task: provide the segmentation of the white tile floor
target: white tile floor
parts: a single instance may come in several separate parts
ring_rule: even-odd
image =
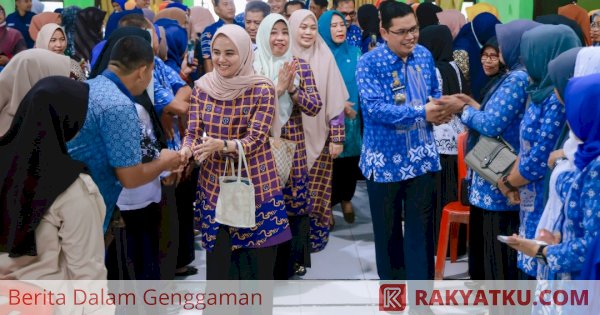
[[[334,208],[334,212],[336,225],[325,250],[311,255],[312,266],[303,278],[283,286],[277,286],[275,293],[273,314],[280,315],[300,314],[305,315],[319,315],[323,314],[334,315],[360,315],[383,314],[378,309],[378,282],[372,281],[334,281],[326,282],[302,281],[307,280],[378,280],[375,259],[374,241],[365,182],[359,182],[353,202],[356,213],[356,222],[350,226],[344,221],[339,205]],[[468,278],[467,269],[467,261],[464,256],[455,263],[446,262],[445,273],[445,278],[452,279],[463,279]],[[185,279],[194,280],[204,280],[206,274],[205,253],[197,244],[196,259],[192,264],[199,269],[199,273]],[[434,314],[468,314],[461,310],[445,307],[443,308],[433,308]],[[348,294],[352,295],[352,302],[348,303]],[[196,312],[184,312],[183,314],[199,314]]]

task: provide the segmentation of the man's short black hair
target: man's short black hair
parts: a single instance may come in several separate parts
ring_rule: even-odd
[[[383,28],[387,30],[391,27],[393,18],[403,17],[410,14],[415,15],[414,11],[409,5],[391,0],[381,2],[380,9],[381,23]]]
[[[145,39],[139,36],[127,36],[117,41],[111,52],[109,64],[117,67],[126,75],[143,66],[152,64],[154,60],[154,53],[150,43]]]
[[[314,5],[316,5],[322,8],[326,8],[328,5],[328,0],[310,0],[316,4]]]
[[[150,24],[142,14],[128,14],[120,19],[118,25],[119,29],[121,27],[131,26],[129,27],[135,27],[143,29],[150,27]]]
[[[245,12],[262,12],[263,14],[263,18],[270,14],[271,9],[269,5],[266,3],[258,0],[256,1],[252,1],[247,3],[245,8]]]
[[[351,2],[355,4],[355,0],[333,0],[333,8],[336,9],[337,9],[339,4],[345,2]]]
[[[303,9],[305,5],[302,1],[296,0],[291,0],[293,1],[286,2],[284,8],[284,13],[288,14],[287,13],[287,10],[289,6],[300,5]]]
[[[221,0],[212,0],[213,4],[215,7],[219,5],[220,1]]]

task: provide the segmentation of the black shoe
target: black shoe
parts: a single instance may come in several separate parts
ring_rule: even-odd
[[[180,277],[189,276],[194,275],[198,273],[198,269],[192,266],[187,266],[185,271],[181,272],[177,272],[176,271],[175,276]]]
[[[304,276],[307,272],[306,268],[305,267],[300,265],[296,263],[294,265],[294,270],[296,275],[300,276]]]

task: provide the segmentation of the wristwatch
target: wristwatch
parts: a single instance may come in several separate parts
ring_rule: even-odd
[[[542,260],[547,264],[547,259],[543,252],[544,248],[548,245],[540,245],[537,252],[535,256],[535,258]]]
[[[506,175],[502,177],[502,181],[504,185],[512,191],[517,191],[518,189],[510,183],[508,179],[508,175]]]

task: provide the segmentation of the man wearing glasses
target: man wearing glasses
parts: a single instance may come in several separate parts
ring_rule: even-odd
[[[347,40],[349,44],[359,48],[361,48],[362,44],[361,37],[362,39],[362,33],[360,27],[354,24],[356,17],[355,3],[354,0],[333,0],[333,9],[338,11],[344,15],[347,27]]]
[[[435,64],[430,51],[418,44],[419,28],[415,14],[408,4],[388,0],[381,4],[381,33],[386,42],[364,55],[358,63],[357,76],[364,120],[364,136],[360,167],[366,179],[374,231],[378,274],[381,280],[426,280],[434,278],[433,206],[434,190],[434,172],[441,170],[439,156],[433,134],[432,124],[448,123],[454,112],[462,110],[454,105],[438,105],[434,99],[441,97],[441,90],[437,81]]]

